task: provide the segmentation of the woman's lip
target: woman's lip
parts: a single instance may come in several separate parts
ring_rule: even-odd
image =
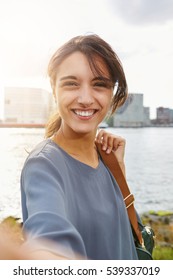
[[[72,109],[73,113],[78,117],[81,119],[89,119],[93,117],[98,110],[96,109],[92,109],[88,110],[84,109],[86,110],[81,109],[83,110],[79,109],[81,110],[77,109]],[[82,111],[83,113],[83,114],[81,113]],[[86,113],[87,111],[88,113],[88,114]]]
[[[73,109],[72,111],[76,114],[78,115],[89,116],[93,115],[96,111],[99,111],[95,109],[83,109],[85,110],[81,109]]]

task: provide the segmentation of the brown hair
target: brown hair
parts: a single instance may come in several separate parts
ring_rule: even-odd
[[[48,67],[48,73],[53,92],[55,95],[57,69],[63,61],[65,59],[71,54],[77,51],[82,52],[87,58],[92,71],[95,73],[100,74],[101,70],[98,65],[96,58],[96,56],[102,59],[107,67],[112,82],[113,88],[116,87],[116,91],[113,97],[111,105],[111,114],[113,114],[117,108],[125,102],[128,93],[126,80],[122,65],[118,57],[109,44],[97,35],[93,34],[91,35],[87,35],[74,37],[57,50],[54,54],[50,60]],[[61,123],[61,119],[57,111],[50,119],[47,124],[46,129],[46,137],[51,137],[59,128]]]

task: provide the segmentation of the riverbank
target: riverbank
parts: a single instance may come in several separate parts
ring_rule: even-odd
[[[148,225],[149,226],[154,230],[155,236],[155,247],[153,253],[153,258],[156,260],[173,260],[173,212],[167,211],[156,211],[158,212],[153,211],[149,211],[149,212],[143,214],[141,217],[144,225]]]
[[[0,128],[45,128],[45,124],[40,123],[34,124],[36,123],[0,123]]]

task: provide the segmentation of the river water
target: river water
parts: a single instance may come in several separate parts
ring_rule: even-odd
[[[148,128],[108,128],[107,130],[115,134],[123,136],[127,140],[126,149],[126,156],[125,154],[127,180],[130,188],[135,197],[135,206],[139,213],[142,213],[149,210],[169,210],[173,211],[173,128],[159,128],[152,127]],[[42,141],[44,134],[44,129],[22,128],[0,128],[0,220],[10,215],[21,218],[20,189],[20,175],[23,164],[27,155],[27,151],[31,151],[38,142]]]

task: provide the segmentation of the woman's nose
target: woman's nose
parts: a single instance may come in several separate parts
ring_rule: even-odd
[[[82,87],[79,92],[78,101],[78,103],[85,105],[90,105],[94,103],[94,98],[92,90],[92,88],[88,86],[84,86],[86,87]]]

